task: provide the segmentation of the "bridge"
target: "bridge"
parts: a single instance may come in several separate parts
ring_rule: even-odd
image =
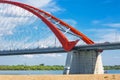
[[[57,53],[64,53],[68,51],[66,51],[61,47],[53,47],[51,48],[42,48],[28,49],[14,50],[6,50],[0,51],[0,56],[4,56],[15,55],[22,55],[37,54],[42,54]],[[118,43],[102,43],[90,45],[82,45],[76,46],[72,49],[74,50],[83,51],[90,50],[94,50],[98,51],[103,50],[109,50],[120,49],[120,43],[116,42]]]
[[[6,44],[3,43],[3,46],[1,42],[0,51],[0,56],[16,55],[31,54],[38,54],[57,53],[61,53],[66,52],[68,53],[67,56],[65,68],[63,73],[66,74],[103,74],[104,72],[101,58],[101,54],[103,50],[107,50],[120,49],[120,43],[111,43],[107,42],[103,43],[96,43],[89,38],[85,35],[70,25],[59,19],[55,17],[49,13],[42,10],[26,4],[18,2],[7,0],[0,0],[1,7],[0,10],[1,14],[0,18],[5,19],[6,17],[15,18],[14,21],[7,20],[7,19],[2,22],[0,22],[1,29],[3,28],[3,29],[0,34],[1,41],[6,41]],[[37,21],[39,21],[42,20],[40,21],[46,24],[44,25],[42,24],[43,27],[35,27],[34,28],[37,32],[39,29],[37,28],[43,29],[38,32],[38,33],[34,32],[33,33],[33,29],[31,29],[32,34],[28,31],[28,33],[24,31],[25,27],[27,30],[29,26],[31,28],[31,26],[33,22],[35,23],[36,21],[30,22],[29,18],[30,19],[34,20],[33,16],[36,19],[41,19]],[[19,45],[19,40],[22,40],[24,44],[25,47],[20,47],[23,45]],[[19,19],[24,19],[27,24],[19,20],[16,23],[18,17],[22,17]],[[20,26],[24,26],[23,31],[19,32],[16,32],[17,29],[22,30]],[[79,43],[81,39],[82,41],[87,44],[82,45]],[[29,37],[26,39],[25,40],[25,35],[31,36],[32,36],[32,38]],[[33,37],[33,36],[37,35],[38,37],[33,40]],[[15,14],[14,10],[17,10],[16,15]],[[23,13],[19,13],[22,11],[27,11]],[[28,42],[32,43],[28,46]],[[8,23],[12,25],[9,26]],[[42,32],[41,35],[39,32]],[[48,27],[44,27],[45,25]],[[24,35],[22,35],[24,33],[26,34]],[[17,17],[17,18],[14,17],[18,16]],[[33,24],[32,28],[34,26]],[[44,33],[45,35],[45,36],[43,35]],[[54,34],[53,35],[53,36],[50,35]],[[12,9],[11,11],[9,10]],[[47,33],[50,32],[52,33]],[[32,39],[33,41],[30,40]],[[36,41],[37,43],[35,44]],[[33,46],[32,48],[30,47]],[[26,45],[27,43],[27,47]],[[50,45],[51,43],[51,47]]]

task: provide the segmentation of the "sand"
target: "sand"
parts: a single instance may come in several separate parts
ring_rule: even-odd
[[[85,75],[0,75],[0,80],[120,80],[120,74],[101,74],[97,75],[87,74]]]

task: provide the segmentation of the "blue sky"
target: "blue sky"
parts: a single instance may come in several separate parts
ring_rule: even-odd
[[[73,26],[77,29],[85,34],[90,38],[97,43],[100,42],[116,42],[120,41],[120,1],[118,0],[43,0],[45,1],[41,0],[16,0],[25,3],[44,9],[44,10],[49,12],[53,15],[65,21]],[[6,57],[1,56],[0,59],[0,64],[3,65],[12,65],[21,64],[34,65],[43,63],[47,65],[64,65],[65,63],[66,57],[66,53],[64,54],[52,54],[44,55],[46,54],[38,55],[32,55],[14,56],[4,56]],[[112,50],[108,51],[103,51],[102,56],[104,65],[120,65],[120,50]],[[39,24],[38,22],[37,26]],[[0,34],[2,34],[1,32]],[[34,36],[33,34],[32,36]]]

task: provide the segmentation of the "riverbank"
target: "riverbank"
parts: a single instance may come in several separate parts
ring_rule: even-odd
[[[64,70],[64,66],[62,65],[47,65],[41,64],[39,65],[0,65],[0,70]],[[107,70],[120,70],[120,65],[115,65],[111,66],[104,66],[104,69]]]
[[[120,74],[94,74],[96,75],[91,74],[87,74],[83,75],[84,74],[80,75],[0,75],[0,80],[120,80]]]

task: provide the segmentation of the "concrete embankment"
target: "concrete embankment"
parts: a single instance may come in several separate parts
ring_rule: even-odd
[[[90,74],[85,74],[87,75],[0,75],[0,80],[120,80],[120,74],[98,74],[94,75]]]

